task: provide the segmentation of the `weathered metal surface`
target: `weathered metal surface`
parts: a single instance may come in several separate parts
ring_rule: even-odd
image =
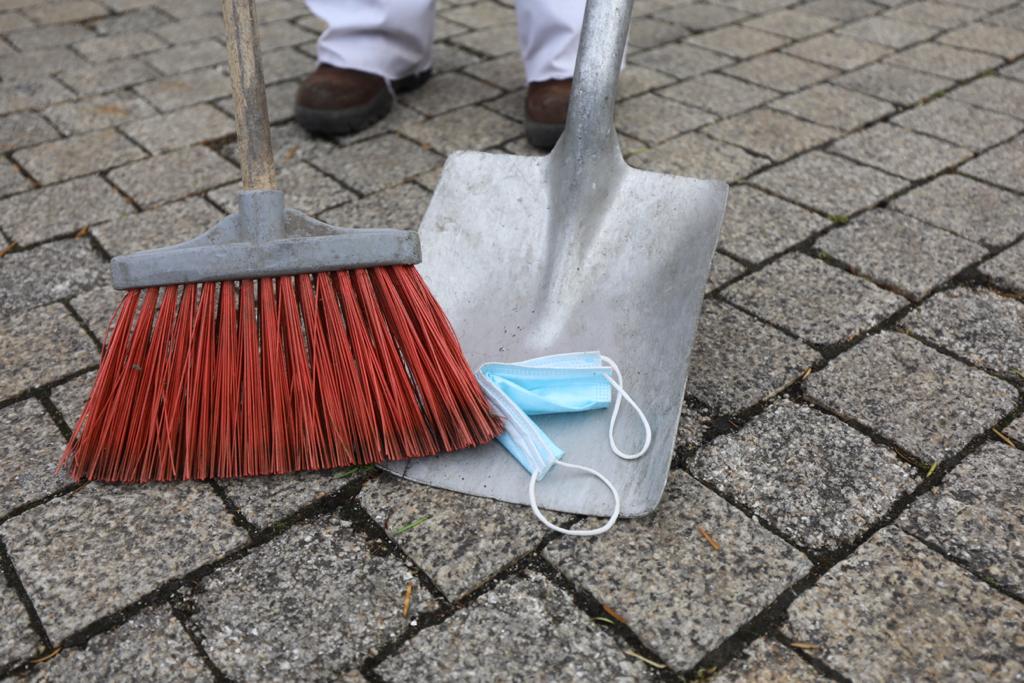
[[[587,7],[566,130],[550,155],[541,158],[467,152],[451,155],[420,228],[425,258],[419,269],[449,316],[472,367],[487,361],[515,361],[547,354],[597,349],[620,364],[626,388],[648,415],[654,434],[649,454],[636,461],[620,460],[608,446],[609,411],[539,417],[536,421],[566,452],[565,461],[593,467],[606,475],[620,491],[624,516],[643,516],[654,509],[666,484],[704,287],[724,213],[728,188],[724,182],[677,177],[632,169],[623,161],[613,126],[614,95],[628,27],[632,0],[590,0]],[[386,469],[414,481],[526,505],[529,476],[497,442],[470,451],[385,465]],[[536,487],[542,507],[571,513],[608,515],[612,498],[597,479],[559,468]],[[639,421],[626,408],[617,431],[619,446],[630,451],[644,438]]]

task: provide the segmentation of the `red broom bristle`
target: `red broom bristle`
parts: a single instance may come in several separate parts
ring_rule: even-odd
[[[386,267],[261,279],[256,281],[192,284],[127,292],[110,326],[95,384],[61,460],[74,478],[120,482],[253,476],[367,464],[452,451],[487,443],[502,431],[467,364],[448,321],[413,266]]]

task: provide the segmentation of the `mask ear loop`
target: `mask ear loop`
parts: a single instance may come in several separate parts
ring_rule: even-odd
[[[648,420],[643,412],[622,386],[623,381],[621,371],[615,362],[609,357],[602,355],[601,360],[611,368],[616,377],[616,381],[606,376],[607,381],[616,389],[617,393],[609,425],[609,442],[611,450],[619,457],[626,460],[636,460],[645,454],[650,446],[652,438],[652,431]],[[640,450],[635,453],[628,454],[619,449],[615,440],[614,431],[623,398],[634,409],[642,422],[645,433],[644,443]]]
[[[617,490],[605,476],[593,469],[583,466],[568,463],[558,460],[553,463],[554,465],[584,471],[600,479],[611,492],[614,499],[614,509],[612,514],[604,525],[595,529],[569,529],[557,526],[548,520],[542,513],[537,505],[535,488],[538,476],[536,470],[531,476],[529,487],[529,496],[530,504],[534,514],[541,523],[552,530],[570,536],[593,536],[601,534],[611,529],[616,522],[620,513],[620,499]]]

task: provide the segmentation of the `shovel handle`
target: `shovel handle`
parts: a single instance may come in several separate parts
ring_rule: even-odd
[[[587,0],[577,57],[566,126],[558,146],[564,148],[558,151],[565,158],[575,159],[578,164],[587,160],[599,162],[613,157],[621,163],[618,140],[614,127],[614,109],[618,79],[626,45],[633,0]]]
[[[223,0],[223,15],[225,26],[229,68],[234,102],[238,153],[242,172],[243,190],[276,190],[276,179],[264,82],[258,48],[257,27],[253,0]]]

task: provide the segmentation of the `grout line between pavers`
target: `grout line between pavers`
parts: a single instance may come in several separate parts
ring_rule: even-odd
[[[852,683],[851,679],[833,668],[804,648],[793,647],[793,642],[777,629],[764,637],[775,641],[797,656],[823,676],[828,679],[842,683]]]
[[[51,651],[54,647],[36,608],[18,574],[15,566],[6,546],[4,538],[0,534],[0,573],[6,581],[7,585],[15,591],[21,604],[26,611],[29,620],[33,631],[40,640],[46,651]],[[14,668],[20,664],[16,661]]]
[[[328,514],[339,514],[348,520],[342,508],[348,500],[354,500],[362,484],[361,479],[348,483],[337,491],[302,508],[288,518],[288,524],[272,525],[265,528],[247,542],[216,559],[199,566],[180,576],[168,579],[126,606],[98,618],[67,635],[58,645],[69,647],[82,647],[96,636],[113,630],[136,616],[146,608],[165,603],[181,589],[199,585],[203,579],[224,567],[237,561],[286,533],[298,525]],[[28,670],[32,667],[31,660],[17,662],[17,671]],[[0,563],[4,562],[8,554],[0,538]],[[52,643],[47,639],[47,646],[52,648]],[[66,493],[73,493],[80,486]]]
[[[722,28],[727,25],[731,25],[737,23],[741,23],[745,21],[749,21],[751,19],[750,15],[743,18],[743,19],[735,21],[725,25],[721,26],[714,27],[714,29],[706,29],[709,30],[716,30],[720,28]],[[482,592],[479,594],[482,594],[488,590],[490,585],[499,580],[502,578],[500,572],[498,576],[497,574],[492,581],[487,584],[483,587],[482,588]],[[680,43],[685,42],[685,38],[687,38],[693,35],[698,35],[706,31],[694,31],[689,34],[682,39],[675,41],[669,41],[669,43],[667,44],[674,43]],[[574,587],[572,583],[565,579],[566,583],[570,589],[574,589],[570,591],[570,595],[574,595],[574,597],[578,597],[578,594]],[[802,385],[801,384],[799,380],[794,384],[790,385],[788,391],[793,391]],[[826,226],[826,228],[821,232],[812,237],[811,239],[818,237],[832,229],[830,226]],[[472,53],[476,53],[477,51],[467,47],[463,46],[459,46],[460,49],[464,49],[468,52]],[[308,519],[310,517],[300,517],[294,520],[293,521],[293,525],[298,523],[304,519]],[[550,567],[551,565],[541,558],[537,557],[536,560],[544,564],[546,564]],[[946,460],[949,465],[949,469],[951,469],[955,464],[956,463],[952,463],[952,459]],[[764,169],[759,169],[763,171],[779,164],[774,162],[773,163],[768,165],[768,167]],[[453,608],[453,612],[456,611],[462,607],[462,604],[458,604]],[[844,131],[843,137],[852,134],[853,131]],[[513,571],[515,564],[515,562],[513,568],[510,568],[506,570],[505,575],[507,576],[510,571]],[[482,55],[483,58],[487,59],[491,59],[494,57],[487,55]],[[539,545],[538,543],[538,548],[544,547],[543,546],[546,541],[542,541]],[[796,204],[797,203],[790,200],[787,198],[782,198],[786,201]],[[528,555],[524,561],[529,562],[531,558],[532,557]],[[708,439],[704,438],[702,445],[708,443]],[[371,518],[367,515],[367,517],[371,523],[375,524]],[[1004,67],[1008,65],[1013,63],[1013,61],[1011,61],[1006,64],[1002,65]],[[386,537],[388,535],[382,530],[380,530],[382,534]],[[266,542],[270,538],[277,537],[275,536],[271,536],[262,542]],[[694,453],[701,447],[699,445],[697,448],[693,449]],[[319,514],[321,514],[321,512],[314,512],[313,516],[315,516]],[[897,115],[895,114],[901,113],[901,111],[897,111],[892,114],[893,115]],[[811,657],[805,657],[805,659],[809,659],[813,660],[815,658]],[[767,264],[763,263],[759,265],[762,268]],[[744,275],[737,278],[734,278],[737,280],[749,273],[745,273]],[[923,42],[928,42],[936,37],[934,36],[928,41],[920,41]],[[782,97],[788,94],[790,93],[782,93]],[[759,408],[756,404],[754,407],[755,410]],[[554,568],[552,568],[552,572],[553,570],[557,575],[557,570],[554,570]],[[879,8],[879,12],[880,12],[885,8]],[[977,19],[973,21],[981,21],[981,18]],[[983,441],[987,441],[990,439],[984,438]],[[826,359],[825,363],[827,364],[828,360],[832,360],[830,359]],[[655,654],[655,656],[659,658],[655,652],[651,654]],[[916,106],[921,103],[917,103],[913,106]],[[838,680],[842,680],[841,675]],[[702,74],[698,74],[693,77],[695,77]],[[66,381],[67,378],[66,378],[61,382]],[[1019,411],[1020,410],[1019,405],[1017,411]],[[282,531],[278,533],[284,533],[283,529]],[[978,156],[980,156],[981,152],[980,153],[979,151]],[[815,211],[815,213],[819,213],[821,212]],[[944,476],[944,472],[940,473]],[[786,251],[791,251],[792,249],[791,247],[791,249]],[[961,459],[963,456],[963,454],[961,454]],[[354,501],[354,494],[352,498]],[[286,527],[286,529],[292,527],[288,526],[290,527]],[[1016,194],[1020,194],[1018,193],[1014,191],[1015,193]],[[81,100],[81,97],[77,98]],[[393,544],[389,544],[393,546],[395,545]],[[259,547],[257,546],[251,546],[254,547]],[[802,153],[804,153],[808,150],[804,150],[806,151]],[[418,182],[414,180],[413,182]],[[1013,191],[1011,187],[1010,189],[1012,191]],[[802,655],[806,653],[801,653]],[[726,143],[729,144],[733,144],[731,143]],[[937,474],[940,474],[938,471]],[[355,504],[358,506],[358,503]],[[496,112],[499,113],[500,116],[500,112]],[[870,209],[866,209],[864,210],[868,210]],[[92,336],[91,334],[90,332],[90,336]],[[948,353],[945,355],[949,355]],[[931,485],[935,485],[934,483]],[[363,511],[364,513],[365,515],[365,511]],[[674,76],[671,77],[675,78]],[[760,407],[763,408],[763,406]],[[417,569],[419,569],[418,566]],[[560,573],[559,576],[561,576]],[[443,601],[442,604],[444,604]],[[911,46],[906,46],[909,47]],[[985,75],[987,74],[982,74]],[[801,117],[796,117],[799,118]],[[723,287],[725,286],[724,284]],[[539,551],[534,551],[537,552]]]

